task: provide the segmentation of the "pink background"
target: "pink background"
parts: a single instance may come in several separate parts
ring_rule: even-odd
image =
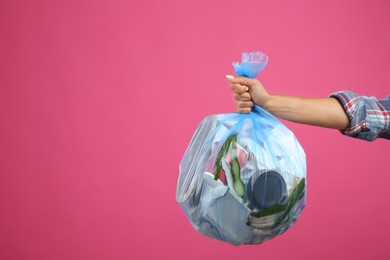
[[[203,237],[193,229],[175,200],[175,193],[179,162],[200,120],[209,114],[235,111],[234,103],[224,75],[234,73],[230,62],[239,60],[243,51],[261,50],[270,56],[269,65],[259,78],[270,92],[306,96],[325,96],[334,91],[348,89],[364,95],[387,96],[390,91],[390,1],[284,1],[248,0],[234,1],[48,1],[25,1],[13,0],[0,3],[0,259],[226,259],[390,259],[390,179],[388,161],[389,141],[381,140],[371,143],[344,137],[336,131],[285,122],[299,139],[307,154],[308,178],[308,204],[298,222],[285,234],[261,245],[236,247]]]

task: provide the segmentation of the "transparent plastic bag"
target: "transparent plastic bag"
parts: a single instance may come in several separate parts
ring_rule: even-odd
[[[306,163],[304,151],[292,132],[271,114],[256,105],[250,114],[231,113],[207,116],[199,125],[180,163],[180,171],[176,194],[176,198],[194,228],[206,236],[230,243],[234,245],[249,244],[259,244],[285,232],[296,220],[305,206],[306,200]],[[236,74],[243,75],[237,68],[247,63],[261,63],[257,60],[235,65]],[[246,66],[252,69],[255,66]]]

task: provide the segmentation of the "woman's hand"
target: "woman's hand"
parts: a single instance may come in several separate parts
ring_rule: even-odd
[[[270,96],[261,83],[256,79],[249,78],[243,77],[236,77],[229,75],[226,76],[230,83],[230,87],[234,93],[234,98],[237,102],[237,112],[242,113],[249,113],[251,110],[254,104],[258,105],[262,107],[265,107],[270,98]]]

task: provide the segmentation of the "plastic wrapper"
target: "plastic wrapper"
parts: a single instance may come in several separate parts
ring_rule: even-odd
[[[193,227],[205,236],[213,238],[236,245],[247,244],[259,244],[285,232],[288,228],[294,224],[305,206],[306,200],[306,165],[305,154],[294,134],[275,117],[260,107],[255,106],[250,114],[231,113],[207,116],[199,125],[180,163],[180,170],[176,194],[176,198]],[[243,53],[243,64],[233,63],[237,74],[255,77],[265,67],[264,54],[252,53]],[[263,66],[260,70],[254,65]]]

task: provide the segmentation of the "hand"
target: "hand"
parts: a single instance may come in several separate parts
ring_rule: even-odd
[[[262,107],[265,107],[270,98],[270,96],[261,83],[256,79],[249,78],[243,77],[236,77],[229,75],[226,76],[230,83],[230,87],[234,92],[234,98],[237,102],[237,112],[242,113],[249,113],[251,110],[254,104],[258,105]]]

